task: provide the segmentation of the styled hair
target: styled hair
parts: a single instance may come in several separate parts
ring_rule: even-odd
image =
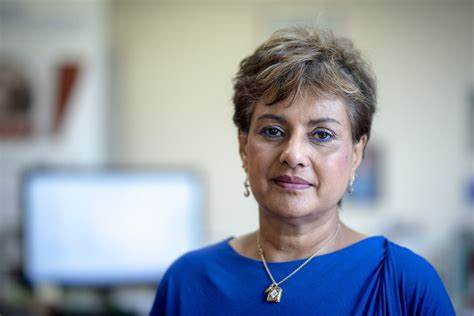
[[[233,121],[241,132],[248,133],[252,116],[256,103],[262,101],[269,106],[289,98],[295,98],[304,91],[308,90],[318,95],[340,96],[345,102],[349,119],[351,123],[352,138],[354,142],[358,142],[365,133],[369,139],[372,119],[376,106],[376,85],[375,78],[367,62],[363,59],[359,50],[355,49],[351,40],[334,36],[330,31],[324,31],[312,28],[292,27],[277,31],[252,54],[241,61],[238,72],[234,80],[234,112]]]

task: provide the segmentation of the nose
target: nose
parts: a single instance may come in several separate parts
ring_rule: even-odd
[[[291,137],[283,144],[283,148],[280,157],[280,163],[285,164],[292,169],[299,167],[303,168],[309,166],[309,158],[308,145],[305,140],[303,135],[296,135],[296,134]]]

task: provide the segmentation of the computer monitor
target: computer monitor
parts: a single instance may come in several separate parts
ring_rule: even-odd
[[[23,269],[26,277],[32,284],[83,285],[111,285],[133,283],[155,283],[171,263],[183,253],[201,245],[203,226],[203,191],[202,182],[196,173],[183,170],[149,170],[111,169],[95,170],[73,169],[40,169],[27,172],[23,182],[23,229],[24,251]]]

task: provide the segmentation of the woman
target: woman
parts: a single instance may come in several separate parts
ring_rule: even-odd
[[[437,273],[427,261],[409,250],[391,242],[382,236],[367,237],[340,222],[338,211],[345,191],[350,191],[368,141],[376,100],[375,80],[368,66],[349,40],[335,37],[331,34],[312,29],[292,28],[277,32],[251,55],[242,61],[234,85],[234,121],[237,126],[240,154],[247,177],[244,194],[249,197],[250,189],[259,206],[259,229],[246,235],[229,239],[202,249],[185,254],[169,268],[159,286],[151,314],[186,315],[254,315],[268,313],[277,315],[304,314],[329,315],[454,315],[453,307]]]

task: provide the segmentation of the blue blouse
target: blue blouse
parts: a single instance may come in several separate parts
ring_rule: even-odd
[[[267,302],[264,291],[271,283],[261,262],[238,254],[228,243],[231,238],[201,249],[186,253],[174,262],[164,275],[159,285],[150,315],[314,315],[455,315],[454,309],[445,289],[437,273],[430,263],[408,249],[394,243],[381,236],[373,236],[337,251],[315,257],[297,273],[280,285],[283,290],[280,303]],[[285,262],[268,263],[269,268],[277,282],[290,273],[305,260],[304,259]]]

